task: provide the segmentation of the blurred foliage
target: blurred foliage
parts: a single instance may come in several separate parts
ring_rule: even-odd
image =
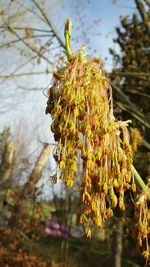
[[[132,18],[126,17],[121,17],[121,27],[116,27],[117,37],[114,41],[120,46],[121,54],[117,53],[112,49],[109,50],[113,56],[115,66],[111,78],[127,97],[128,104],[126,104],[122,98],[122,104],[120,105],[117,95],[114,92],[114,96],[116,105],[117,114],[125,118],[132,117],[131,142],[134,154],[134,163],[146,183],[149,181],[150,173],[150,152],[149,154],[150,146],[150,129],[149,125],[150,121],[150,114],[149,109],[150,99],[149,92],[150,70],[150,43],[148,21],[150,21],[149,12],[149,5],[147,9],[143,3],[138,7],[139,14],[133,14]],[[136,221],[134,217],[134,226],[129,218],[133,212],[132,208],[128,211],[129,221],[128,227],[130,234],[130,239],[133,232],[133,226],[136,231],[136,235],[139,244],[143,251],[143,255],[146,259],[150,251],[150,248],[148,242],[150,233],[149,232],[149,204],[147,204],[142,192],[141,192],[135,204],[136,210]],[[148,20],[144,20],[144,15]],[[137,117],[141,115],[141,120]],[[141,243],[144,239],[145,244]],[[143,1],[138,1],[136,2],[140,3]],[[131,246],[131,238],[130,241]]]
[[[148,122],[150,121],[149,106],[150,101],[149,90],[150,64],[150,40],[148,32],[144,22],[139,18],[139,16],[134,14],[132,18],[124,17],[121,18],[121,28],[116,28],[117,33],[117,37],[114,41],[119,45],[121,50],[121,54],[117,54],[114,50],[110,49],[110,53],[111,52],[114,58],[115,65],[113,77],[124,93],[126,93],[133,104],[135,104],[136,109],[138,110],[144,115]],[[150,142],[149,127],[144,127],[141,123],[137,122],[136,118],[133,118],[133,127],[137,126],[145,139]],[[132,111],[130,114],[132,115]]]

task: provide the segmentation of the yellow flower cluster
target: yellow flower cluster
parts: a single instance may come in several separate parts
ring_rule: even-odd
[[[143,139],[141,135],[139,130],[137,129],[139,128],[130,128],[130,132],[131,144],[133,153],[137,152],[138,148],[138,145],[139,147],[142,143]]]
[[[68,188],[73,186],[75,179],[78,174],[78,158],[80,158],[80,174],[78,178],[81,182],[81,190],[83,206],[83,212],[81,216],[81,223],[86,224],[86,232],[88,236],[92,235],[90,231],[92,223],[101,227],[105,220],[113,215],[113,209],[118,206],[123,212],[125,209],[124,196],[124,192],[129,189],[136,190],[135,184],[131,177],[132,150],[129,141],[129,136],[127,128],[128,122],[117,121],[113,114],[112,91],[109,81],[103,69],[102,62],[98,59],[92,59],[80,52],[70,60],[66,62],[64,67],[60,68],[54,75],[46,112],[51,114],[53,121],[51,128],[54,133],[55,139],[58,143],[54,157],[58,163],[61,173],[60,177],[65,183]]]
[[[145,193],[143,192],[141,192],[139,196],[135,206],[136,208],[136,215],[137,219],[136,232],[137,239],[140,247],[142,247],[143,252],[142,256],[143,255],[147,262],[149,262],[150,260],[150,248],[149,244],[150,232],[150,211],[148,207],[147,201],[147,197]]]

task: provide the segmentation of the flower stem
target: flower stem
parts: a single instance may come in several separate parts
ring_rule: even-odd
[[[64,33],[65,37],[65,42],[66,54],[68,58],[68,60],[70,60],[74,57],[73,56],[70,45],[71,31],[71,22],[70,18],[67,18],[65,25],[65,29]]]
[[[146,193],[148,199],[150,200],[150,190],[146,184],[145,184],[137,171],[132,164],[131,168],[132,174],[133,174],[136,181],[144,192]]]

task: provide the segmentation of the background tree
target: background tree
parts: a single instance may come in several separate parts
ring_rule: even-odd
[[[132,118],[132,127],[137,127],[142,136],[141,140],[137,131],[132,132],[133,138],[132,136],[133,142],[139,139],[139,142],[142,146],[139,152],[136,156],[139,163],[139,155],[141,156],[140,164],[138,164],[138,168],[144,176],[150,176],[149,169],[144,167],[146,162],[148,167],[148,161],[147,154],[150,149],[150,144],[149,146],[150,138],[149,140],[150,133],[149,106],[150,102],[149,91],[150,67],[149,56],[150,58],[150,53],[149,46],[150,48],[149,27],[149,21],[150,19],[149,14],[150,6],[147,1],[135,1],[137,6],[138,13],[133,15],[131,19],[127,17],[121,17],[121,24],[122,28],[116,27],[117,37],[114,41],[120,46],[121,54],[117,54],[114,50],[110,50],[113,55],[116,66],[113,71],[113,75],[112,76],[115,80],[115,84],[122,90],[123,94],[127,95],[127,101],[122,99],[122,103],[119,99],[117,94],[114,94],[116,101],[117,106],[122,110],[122,116],[127,118],[130,115]]]
[[[113,55],[115,66],[111,75],[113,86],[121,90],[119,94],[115,90],[114,95],[116,107],[116,113],[125,119],[129,118],[130,115],[132,119],[131,140],[134,153],[134,163],[144,179],[146,183],[150,176],[150,162],[149,153],[150,147],[149,140],[150,132],[149,107],[150,101],[149,92],[150,70],[150,61],[149,63],[150,52],[149,23],[150,19],[149,15],[150,7],[149,1],[135,1],[137,8],[137,12],[131,18],[127,17],[121,17],[121,27],[116,27],[117,38],[113,41],[119,45],[121,53],[117,53],[112,49],[110,49],[111,54]],[[130,238],[133,230],[133,224],[131,228],[126,224],[125,228],[130,228]],[[118,235],[119,228],[115,230],[114,236]],[[127,215],[127,218],[133,212],[132,208]],[[118,242],[115,242],[112,246],[117,247]],[[120,232],[118,238],[120,238]],[[119,266],[116,262],[116,266]],[[132,240],[128,237],[130,241]]]

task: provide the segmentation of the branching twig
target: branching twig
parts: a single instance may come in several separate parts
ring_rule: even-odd
[[[12,44],[17,43],[23,40],[30,39],[39,38],[43,37],[41,38],[46,37],[50,37],[50,35],[46,34],[41,35],[43,34],[39,35],[33,35],[30,37],[22,37],[22,40],[19,38],[8,42],[1,45],[0,44],[0,48],[1,48],[12,45]]]
[[[150,98],[150,95],[146,94],[147,93],[140,92],[136,90],[132,89],[128,90],[126,88],[126,92],[131,93],[129,94],[134,94],[142,96],[148,98]]]
[[[41,29],[30,27],[29,27],[31,31],[34,31],[48,33],[52,33],[52,31],[50,30]],[[14,30],[26,30],[26,27],[13,27]],[[3,26],[0,26],[0,30],[2,31],[6,31],[8,28],[4,26],[6,25],[1,25]]]
[[[150,124],[147,122],[146,121],[145,117],[143,113],[141,111],[137,110],[137,108],[130,100],[121,90],[121,89],[112,82],[110,82],[110,83],[113,88],[117,93],[120,96],[121,100],[123,103],[116,101],[115,102],[121,109],[127,111],[129,113],[137,120],[148,128],[150,128]]]
[[[34,56],[30,58],[25,62],[17,67],[13,72],[9,74],[9,76],[14,74],[19,70],[23,68],[25,66],[30,62],[36,58],[37,58],[37,55],[34,55]],[[1,85],[6,81],[8,77],[6,78],[4,78],[4,79],[0,84]]]
[[[144,119],[137,115],[135,111],[129,106],[127,106],[127,105],[120,102],[115,101],[115,102],[119,108],[120,107],[123,111],[124,110],[131,114],[135,119],[141,123],[146,127],[150,129],[150,124],[144,120]]]
[[[29,76],[35,75],[48,74],[52,72],[46,71],[40,71],[42,72],[38,71],[40,72],[32,72],[20,73],[12,74],[4,75],[0,75],[0,79],[17,78],[15,77]]]
[[[61,38],[54,26],[50,20],[47,16],[44,11],[40,6],[35,0],[32,0],[32,1],[36,6],[39,10],[47,23],[51,30],[54,34],[56,38],[63,48],[65,49],[65,44],[63,40]]]
[[[150,145],[147,141],[143,139],[142,142],[142,144],[140,144],[149,150],[150,150]]]
[[[29,44],[23,40],[23,39],[10,25],[5,22],[6,26],[7,26],[9,31],[13,33],[21,42],[22,40],[22,43],[35,53],[40,57],[47,61],[49,64],[53,64],[48,58],[43,55],[43,53],[40,53],[42,52],[38,50],[33,47]]]
[[[136,106],[132,103],[128,96],[118,87],[115,83],[111,82],[110,83],[112,87],[118,94],[121,98],[122,101],[127,104],[133,109],[134,109],[135,113],[139,115],[139,116],[143,118],[145,117],[143,113],[138,110],[137,110]]]
[[[117,76],[115,75],[121,76],[136,77],[136,76],[140,78],[141,77],[150,77],[150,73],[136,72],[128,72],[118,71],[115,71],[109,75],[113,75]]]
[[[119,77],[127,77],[131,78],[145,81],[149,82],[150,80],[150,73],[145,73],[141,72],[137,73],[139,72],[121,72],[115,71],[109,74],[110,78],[111,77],[121,76]]]

